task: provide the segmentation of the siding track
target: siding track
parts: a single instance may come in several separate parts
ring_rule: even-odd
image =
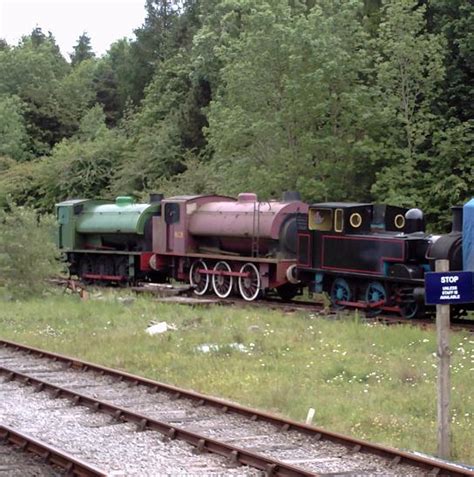
[[[194,295],[192,299],[179,296],[180,287],[160,291],[161,295],[155,297],[158,302],[182,304],[193,306],[200,303],[207,306],[212,304],[217,305],[243,307],[256,307],[279,310],[285,313],[302,312],[313,313],[322,318],[330,318],[339,319],[336,311],[329,309],[319,302],[310,300],[299,300],[283,301],[279,298],[269,297],[251,302],[235,297],[224,299],[219,299],[212,295],[200,297]],[[436,328],[435,317],[417,318],[408,319],[395,314],[384,312],[377,316],[371,317],[367,316],[363,310],[359,310],[361,319],[369,323],[378,323],[388,325],[402,325],[417,326],[425,329]],[[76,292],[82,293],[89,287],[81,281],[75,279],[55,278],[48,281],[53,284]],[[466,331],[474,333],[474,319],[451,317],[450,327],[452,331]],[[135,292],[140,293],[157,294],[153,289],[142,286],[130,288]],[[103,286],[94,283],[94,288],[110,288],[110,286]],[[356,310],[348,309],[349,314]]]

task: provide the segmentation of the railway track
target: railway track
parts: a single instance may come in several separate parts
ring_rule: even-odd
[[[96,465],[109,469],[117,448],[117,441],[133,441],[142,435],[146,442],[141,442],[141,454],[126,449],[120,451],[121,461],[130,462],[127,475],[134,474],[133,460],[137,458],[140,463],[138,474],[145,475],[150,464],[142,453],[164,456],[164,446],[172,453],[180,453],[180,462],[187,457],[191,460],[184,469],[174,462],[167,462],[163,465],[169,470],[196,471],[196,466],[201,466],[200,473],[219,470],[226,475],[260,475],[261,471],[269,475],[294,476],[360,474],[383,475],[422,475],[428,473],[457,476],[474,476],[474,472],[458,466],[358,440],[197,393],[71,358],[5,341],[0,341],[0,367],[1,391],[4,399],[0,403],[7,420],[31,428],[31,420],[24,416],[40,408],[49,430],[53,421],[56,429],[69,429],[73,434],[65,439],[74,439],[74,432],[85,432],[76,426],[84,421],[88,430],[93,429],[93,434],[89,436],[89,446],[103,450],[107,448],[105,440],[115,439],[113,447],[104,455],[96,456]],[[53,438],[44,428],[35,428],[31,432],[46,433]],[[191,451],[181,441],[192,445],[197,453]],[[170,444],[182,446],[170,450]],[[235,468],[235,464],[248,466]],[[196,462],[197,456],[203,461]]]
[[[107,475],[104,471],[59,450],[24,433],[18,431],[8,426],[0,425],[0,474],[5,475],[28,477],[55,477],[62,473],[84,477],[99,477]]]
[[[295,300],[291,302],[283,302],[277,298],[268,298],[260,302],[252,302],[251,306],[259,306],[274,309],[278,309],[287,312],[303,311],[304,312],[313,312],[325,317],[336,319],[339,315],[336,311],[328,309],[322,304],[317,302],[306,300]],[[406,325],[417,326],[423,328],[435,328],[436,324],[434,318],[418,318],[406,319],[398,315],[393,315],[386,313],[374,316],[367,316],[363,311],[359,311],[361,318],[367,322],[374,322],[389,325]],[[451,319],[451,329],[454,331],[463,331],[474,332],[474,320],[458,318]],[[236,306],[249,306],[249,303],[242,299],[230,300]],[[351,314],[354,312],[349,310]]]
[[[314,313],[322,317],[338,319],[340,312],[329,309],[321,303],[309,300],[293,300],[289,302],[284,302],[278,298],[268,297],[263,300],[249,302],[239,298],[233,298],[222,300],[217,299],[215,302],[220,304],[239,307],[255,307],[268,308],[282,311],[287,313],[298,312],[307,312]],[[406,319],[398,315],[393,315],[386,312],[375,316],[368,316],[361,310],[359,310],[361,319],[370,322],[388,325],[405,325],[416,326],[427,329],[431,329],[437,327],[433,318],[420,318]],[[466,331],[474,333],[474,320],[458,318],[451,318],[451,330],[456,331]],[[55,285],[70,287],[74,290],[84,290],[86,286],[77,280],[53,279],[49,281]],[[192,300],[196,303],[200,301],[207,304],[209,300],[207,297],[196,297]],[[99,288],[99,285],[93,285]]]
[[[374,316],[368,316],[361,312],[361,319],[367,322],[372,322],[387,325],[404,325],[417,326],[421,328],[432,329],[436,328],[435,318],[418,318],[406,319],[400,316],[386,313]],[[291,303],[284,303],[276,299],[268,300],[269,308],[281,309],[288,312],[295,311],[312,311],[328,318],[337,318],[338,314],[332,310],[327,310],[324,306],[308,301],[295,301]],[[474,320],[458,318],[451,318],[451,331],[463,331],[474,332]],[[248,302],[243,301],[236,303],[238,307]]]

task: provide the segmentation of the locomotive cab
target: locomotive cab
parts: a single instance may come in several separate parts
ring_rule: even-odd
[[[352,204],[330,203],[324,204],[315,204],[309,208],[308,221],[308,229],[318,232],[339,233],[352,234],[367,233],[370,231],[372,212],[372,204]]]

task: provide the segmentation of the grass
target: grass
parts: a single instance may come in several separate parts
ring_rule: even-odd
[[[0,304],[0,337],[71,355],[161,381],[222,397],[304,421],[309,407],[316,409],[314,424],[335,431],[387,445],[434,454],[436,449],[436,337],[434,332],[413,327],[390,327],[360,323],[357,319],[328,320],[306,313],[285,314],[259,308],[193,308],[180,305],[159,304],[150,298],[138,297],[131,303],[121,301],[126,292],[102,292],[88,301],[81,301],[75,296],[62,295],[53,290],[48,297],[21,302],[4,302]],[[452,363],[452,447],[454,459],[467,463],[474,463],[473,427],[474,407],[474,337],[466,333],[453,333],[451,337]],[[146,335],[145,330],[151,320],[172,322],[179,329],[153,336]],[[201,345],[212,345],[208,353],[200,349]]]

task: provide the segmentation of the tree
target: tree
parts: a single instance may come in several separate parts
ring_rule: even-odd
[[[452,216],[450,206],[461,205],[473,197],[474,187],[474,154],[472,142],[474,135],[474,124],[467,122],[461,123],[456,121],[449,124],[443,129],[435,132],[433,136],[433,148],[437,155],[431,162],[429,181],[426,190],[426,195],[422,203],[423,210],[428,214],[430,224],[433,230],[449,230]]]
[[[73,48],[74,52],[70,54],[71,62],[73,67],[78,65],[82,62],[89,59],[93,59],[95,56],[91,44],[91,40],[89,36],[84,32],[78,39],[76,44]]]
[[[70,68],[63,58],[56,53],[55,47],[49,39],[41,40],[35,47],[32,38],[24,37],[20,45],[0,52],[0,94],[17,95],[25,105],[24,116],[28,133],[30,135],[33,153],[38,156],[48,152],[51,147],[63,137],[61,122],[59,111],[60,107],[58,100],[59,83],[67,74]]]
[[[107,125],[111,127],[116,126],[123,111],[124,106],[121,102],[118,90],[118,79],[111,63],[105,59],[106,60],[99,61],[95,70],[94,79],[94,86],[96,94],[96,102],[101,106],[105,113]]]
[[[100,106],[96,105],[87,112],[81,121],[78,137],[63,141],[55,147],[50,158],[45,159],[47,165],[39,175],[38,180],[38,187],[42,193],[41,203],[46,207],[51,206],[57,201],[72,198],[84,197],[89,198],[102,196],[111,185],[113,178],[124,159],[125,149],[125,141],[119,132],[112,131],[105,126],[105,115]]]
[[[14,95],[5,95],[0,97],[0,156],[7,156],[17,161],[29,160],[30,154],[28,150],[29,140],[23,115],[25,105],[21,101],[19,97]]]
[[[444,58],[444,64],[446,71],[442,87],[444,94],[439,96],[436,102],[437,110],[447,119],[455,118],[461,122],[472,120],[474,116],[474,102],[471,97],[474,89],[474,41],[472,27],[474,20],[474,3],[461,0],[431,0],[427,5],[428,27],[431,32],[443,35],[447,43]]]
[[[149,2],[155,6],[154,14],[150,15],[148,27],[166,26],[167,32],[161,33],[163,42],[167,45],[167,52],[157,64],[154,75],[146,89],[140,108],[130,109],[123,123],[123,127],[129,139],[129,159],[121,165],[113,186],[116,191],[124,190],[130,193],[137,193],[183,171],[183,158],[198,153],[203,150],[206,144],[203,129],[207,122],[203,108],[209,105],[210,95],[208,83],[196,74],[193,66],[192,37],[199,24],[198,1],[183,2],[182,10],[172,10],[172,20],[166,21],[166,15],[170,16],[167,2]],[[127,74],[133,65],[128,61],[124,61],[127,57],[133,60],[134,44],[129,45],[123,41],[115,43],[107,55],[112,64],[117,80],[117,91],[130,91],[129,99],[135,103],[133,95],[138,93],[135,81],[131,82],[132,74]],[[138,69],[134,68],[131,73],[141,71],[139,64]],[[154,24],[150,19],[154,17]]]
[[[34,210],[9,204],[9,213],[0,210],[0,290],[2,294],[17,297],[31,297],[44,291],[47,287],[46,278],[58,273],[60,269],[57,250],[52,239],[54,235],[55,223],[54,218],[50,216],[39,217]],[[32,237],[34,237],[34,246],[31,246]]]
[[[119,108],[120,118],[125,110],[127,103],[131,102],[136,103],[143,96],[143,91],[136,91],[137,77],[137,70],[136,57],[134,59],[131,42],[125,38],[117,41],[112,44],[105,57],[102,61],[108,64],[107,69],[113,71],[115,79],[117,98],[117,103]]]
[[[135,30],[136,40],[132,44],[132,54],[135,62],[134,89],[135,93],[132,99],[136,104],[143,98],[143,94],[146,86],[151,80],[154,73],[161,62],[170,57],[175,53],[177,48],[173,41],[173,34],[176,22],[181,10],[180,7],[181,2],[174,0],[146,0],[145,8],[147,13],[144,24],[139,28]]]
[[[371,179],[370,164],[366,159],[367,140],[365,130],[376,117],[370,93],[360,79],[361,73],[369,70],[369,59],[364,46],[368,38],[357,18],[361,4],[354,2],[319,0],[310,11],[294,12],[285,1],[273,2],[254,2],[250,0],[240,3],[234,14],[241,26],[239,35],[233,35],[227,46],[220,47],[218,56],[224,66],[220,71],[222,82],[210,106],[209,115],[208,141],[214,152],[214,166],[224,172],[228,180],[221,183],[226,192],[234,193],[245,188],[260,191],[265,197],[278,195],[285,189],[298,189],[309,200],[346,199],[366,196]],[[222,20],[229,21],[230,13]]]
[[[31,42],[33,46],[34,47],[38,47],[43,44],[47,41],[47,37],[46,36],[43,32],[41,27],[37,26],[32,30],[32,31],[30,35]]]
[[[91,59],[83,61],[71,70],[70,73],[60,80],[56,94],[58,105],[58,118],[61,124],[61,133],[62,137],[70,137],[78,132],[80,122],[84,115],[96,102],[96,85],[95,80],[98,67],[96,60]]]
[[[364,22],[366,24],[367,30],[371,36],[376,36],[381,18],[382,8],[382,0],[364,0],[363,12]]]
[[[378,164],[382,169],[372,190],[378,198],[396,204],[411,206],[424,204],[424,199],[433,183],[431,154],[429,150],[432,143],[434,131],[440,126],[440,122],[432,110],[433,101],[439,96],[441,83],[445,73],[443,62],[445,44],[441,35],[427,32],[425,15],[426,6],[418,6],[415,0],[400,0],[386,4],[379,32],[380,54],[377,59],[377,77],[378,101],[381,106],[382,129],[377,140],[380,146]]]

